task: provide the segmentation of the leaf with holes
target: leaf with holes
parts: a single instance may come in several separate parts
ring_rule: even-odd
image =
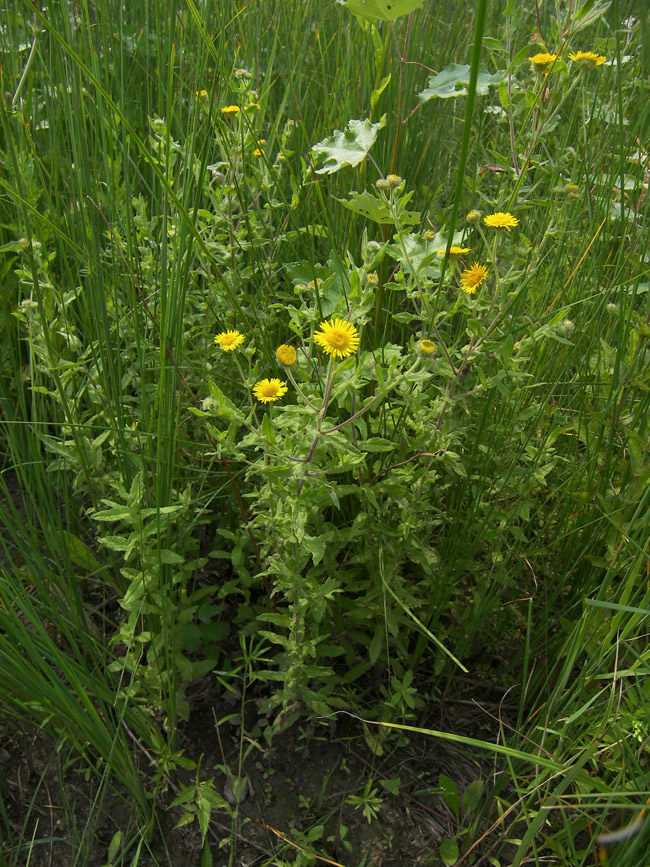
[[[423,5],[424,0],[339,0],[340,4],[345,6],[357,17],[371,22],[380,21],[392,21],[417,9]]]
[[[368,120],[350,120],[344,131],[336,130],[332,136],[325,139],[312,147],[312,151],[324,158],[324,164],[316,170],[316,174],[331,174],[347,166],[352,167],[358,165],[365,157],[376,140],[378,131],[385,126],[386,116],[384,115],[378,123],[372,123]]]
[[[425,102],[433,98],[454,98],[466,95],[470,77],[470,65],[451,64],[436,75],[430,76],[427,88],[418,94],[420,101]],[[477,89],[477,94],[482,95],[486,94],[490,86],[498,86],[505,77],[505,72],[497,72],[493,74],[482,68],[478,72]]]

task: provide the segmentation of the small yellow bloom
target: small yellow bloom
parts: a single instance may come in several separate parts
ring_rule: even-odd
[[[430,229],[431,230],[426,230],[424,233],[424,238],[427,240],[433,240],[436,236],[436,232]]]
[[[569,58],[573,61],[577,63],[582,67],[587,68],[589,67],[594,68],[600,66],[606,62],[606,57],[590,51],[585,52],[580,51],[569,54]]]
[[[471,248],[464,248],[457,246],[452,245],[450,248],[449,253],[450,258],[454,259],[470,251]],[[444,256],[446,252],[446,249],[439,249],[435,252],[439,255]]]
[[[215,344],[219,346],[224,351],[230,351],[235,349],[241,345],[244,341],[244,336],[238,330],[229,330],[216,335],[214,339]]]
[[[547,75],[557,58],[557,54],[555,53],[540,52],[529,58],[533,71],[537,73]]]
[[[203,89],[197,91],[195,91],[195,95],[200,98],[203,99],[203,98],[207,98],[208,94],[207,90]]]
[[[237,105],[233,104],[233,105],[226,106],[221,108],[221,113],[225,115],[235,115],[241,112],[241,108]]]
[[[281,344],[276,351],[276,358],[281,365],[289,367],[295,364],[297,357],[296,351],[291,345]]]
[[[436,344],[432,341],[428,339],[422,339],[418,341],[416,347],[417,351],[424,357],[430,356],[434,354],[436,350]]]
[[[251,103],[245,107],[245,110],[259,110],[261,107],[259,103]]]
[[[378,275],[374,272],[368,272],[366,275],[366,279],[369,286],[378,286]]]
[[[256,148],[253,151],[253,155],[258,157],[262,156],[263,152],[262,148],[266,143],[266,139],[259,139],[256,144],[257,144]]]
[[[467,213],[466,217],[467,221],[471,222],[475,222],[479,220],[480,216],[480,211],[476,210],[477,209],[472,209]]]
[[[487,277],[488,268],[476,262],[468,269],[464,270],[461,276],[461,289],[468,294],[474,294],[479,286],[480,287]]]
[[[486,226],[497,228],[504,228],[508,231],[513,227],[517,226],[519,221],[518,219],[508,212],[497,212],[483,218]]]
[[[314,340],[323,350],[327,354],[337,358],[344,358],[357,351],[359,344],[358,330],[349,322],[336,317],[331,323],[324,322],[320,324],[321,331],[314,333]]]
[[[288,389],[285,382],[277,378],[259,380],[253,388],[253,394],[260,402],[265,403],[276,401],[286,393]]]

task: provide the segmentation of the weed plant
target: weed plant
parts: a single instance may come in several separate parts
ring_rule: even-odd
[[[424,0],[172,4],[11,0],[0,33],[0,262],[4,287],[0,339],[2,570],[0,580],[0,723],[7,733],[37,726],[86,763],[99,792],[130,793],[134,825],[115,838],[109,861],[134,863],[148,850],[161,811],[173,804],[200,825],[207,864],[211,811],[229,813],[234,843],[238,796],[228,802],[177,745],[201,683],[237,694],[243,717],[252,683],[265,694],[257,711],[266,741],[299,719],[355,713],[375,755],[413,730],[495,754],[495,774],[464,795],[441,781],[459,829],[439,847],[443,863],[538,864],[632,864],[647,840],[648,742],[648,361],[648,16],[644,4],[632,2],[477,3],[473,15],[458,16],[456,3]],[[517,696],[518,718],[502,725],[498,744],[426,726],[428,702],[444,698],[460,672],[496,677]],[[21,864],[38,843],[14,832],[0,786],[0,823],[6,863]],[[379,804],[371,777],[351,802],[372,820]],[[90,857],[92,830],[81,831],[76,864]],[[244,749],[227,780],[243,780]]]

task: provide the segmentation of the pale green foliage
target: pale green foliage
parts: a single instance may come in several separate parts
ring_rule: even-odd
[[[314,145],[311,149],[322,158],[323,164],[320,168],[316,169],[316,174],[331,174],[345,167],[354,167],[364,160],[368,152],[376,140],[379,130],[383,128],[386,122],[385,117],[376,123],[372,123],[368,120],[350,120],[344,131],[336,130],[333,135]]]
[[[418,94],[420,101],[425,102],[433,98],[447,99],[466,95],[470,77],[470,66],[462,64],[451,64],[436,74],[429,77],[428,84],[426,88]],[[505,79],[505,74],[501,71],[490,73],[484,69],[479,69],[476,87],[476,91],[480,96],[488,93],[490,87],[498,86]]]

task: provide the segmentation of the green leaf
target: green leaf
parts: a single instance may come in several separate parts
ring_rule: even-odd
[[[418,94],[420,101],[425,102],[433,98],[453,98],[466,95],[470,77],[470,65],[451,64],[436,75],[430,76],[427,88]],[[486,94],[490,86],[497,86],[505,79],[505,73],[501,71],[492,74],[480,67],[477,82],[477,94]]]
[[[460,799],[458,790],[455,784],[450,778],[443,774],[440,774],[439,779],[439,785],[442,791],[441,793],[444,801],[454,814],[457,820],[459,819],[460,805]]]
[[[211,851],[209,846],[207,843],[204,845],[201,862],[201,867],[213,867],[213,859]]]
[[[211,804],[201,795],[199,796],[198,811],[198,820],[202,836],[202,842],[204,844],[209,825],[211,810]]]
[[[394,795],[399,795],[399,788],[401,784],[401,780],[399,777],[392,779],[382,779],[378,782],[389,792]]]
[[[391,73],[384,77],[378,87],[371,93],[370,100],[371,110],[374,110],[379,99],[381,95],[389,83],[391,79]]]
[[[345,6],[356,16],[369,22],[380,21],[392,21],[417,9],[423,5],[424,0],[345,0],[339,0],[340,4]]]
[[[448,838],[442,842],[439,850],[440,856],[447,867],[452,867],[457,862],[459,855],[459,847],[456,840]]]
[[[466,817],[470,813],[474,812],[480,801],[484,787],[483,781],[479,780],[475,780],[466,787],[463,794],[463,812]]]
[[[273,445],[275,445],[275,437],[272,422],[269,415],[265,414],[263,418],[261,427],[263,436]]]
[[[379,130],[385,126],[386,119],[384,115],[379,122],[372,124],[369,119],[363,120],[350,120],[344,131],[336,130],[332,136],[323,140],[312,147],[312,151],[324,157],[324,164],[321,168],[316,170],[316,174],[331,174],[347,166],[352,167],[358,165],[365,157],[375,141]]]
[[[396,224],[396,218],[392,216],[386,201],[370,193],[366,190],[361,193],[355,191],[351,192],[349,200],[337,199],[344,207],[368,219],[380,224]],[[421,217],[420,212],[400,210],[398,219],[400,225],[406,226],[419,224]]]
[[[116,506],[116,507],[96,512],[91,516],[93,520],[110,522],[131,519],[132,515],[130,508],[126,506]]]
[[[64,530],[63,535],[65,539],[67,551],[74,565],[89,572],[94,572],[99,571],[101,567],[99,562],[81,539],[70,533]]]

